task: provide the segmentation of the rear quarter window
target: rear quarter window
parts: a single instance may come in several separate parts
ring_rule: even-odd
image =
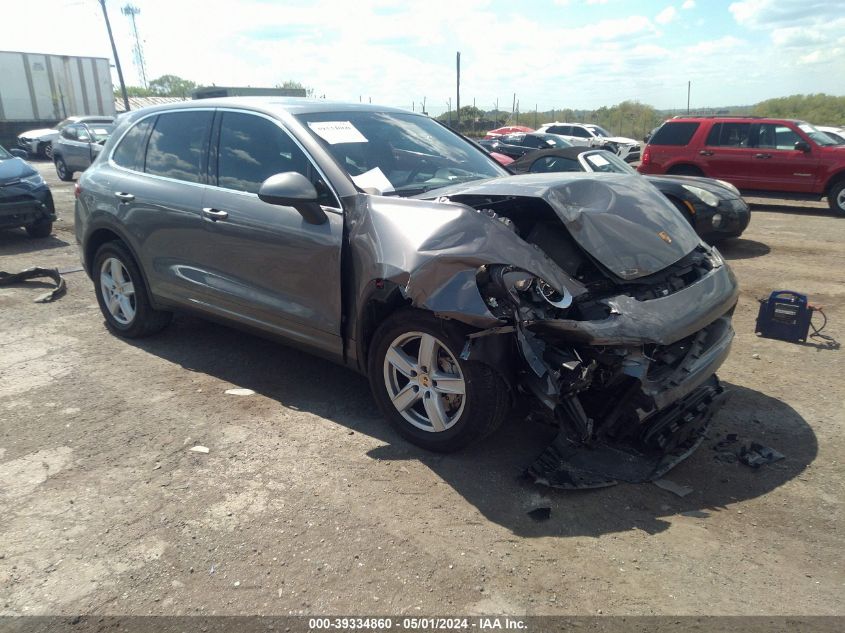
[[[688,144],[700,125],[698,122],[666,122],[655,133],[648,144],[655,145],[684,146]]]
[[[134,125],[123,137],[120,141],[113,154],[112,159],[116,165],[135,171],[143,171],[144,147],[149,130],[156,117],[149,117]]]

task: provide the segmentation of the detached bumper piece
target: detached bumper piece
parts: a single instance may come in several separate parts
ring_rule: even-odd
[[[726,394],[715,375],[688,395],[645,419],[642,423],[642,429],[636,441],[617,444],[607,442],[577,443],[569,438],[565,430],[561,431],[552,443],[528,469],[527,473],[536,483],[560,489],[585,489],[611,486],[620,482],[639,483],[657,480],[695,451],[704,439],[704,435],[714,414],[725,400]]]
[[[5,286],[22,283],[31,279],[48,278],[54,281],[55,287],[51,290],[37,297],[33,302],[40,303],[46,303],[51,302],[59,298],[65,294],[67,289],[65,280],[56,268],[49,269],[38,267],[33,267],[17,273],[8,273],[0,270],[0,287]]]

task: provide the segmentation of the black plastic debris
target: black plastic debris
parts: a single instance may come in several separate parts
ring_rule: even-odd
[[[785,458],[785,456],[774,449],[753,442],[748,446],[743,446],[740,451],[739,460],[744,464],[756,469],[763,465],[775,462]]]
[[[33,267],[17,273],[11,273],[0,271],[0,286],[7,286],[22,283],[32,279],[47,278],[52,279],[55,284],[55,288],[35,298],[33,302],[42,303],[51,302],[66,294],[66,283],[56,267],[51,269],[38,267]]]
[[[551,513],[551,507],[537,507],[527,512],[528,516],[534,520],[538,522],[545,521],[550,519]]]

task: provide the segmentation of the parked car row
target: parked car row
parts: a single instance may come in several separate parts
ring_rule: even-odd
[[[521,157],[528,153],[542,149],[570,147],[572,144],[554,134],[532,133],[510,133],[491,139],[482,139],[477,142],[489,152],[494,152],[516,159]]]
[[[634,162],[640,160],[640,142],[626,137],[614,136],[599,125],[590,124],[553,122],[545,124],[539,128],[536,132],[554,134],[559,136],[573,145],[597,147],[611,151],[627,162]]]
[[[52,159],[53,153],[53,142],[59,137],[62,130],[69,125],[81,123],[96,125],[114,124],[114,118],[95,115],[89,116],[72,116],[62,121],[52,128],[30,130],[22,133],[17,138],[17,144],[19,148],[27,152],[29,156]]]
[[[820,200],[826,196],[831,210],[845,217],[845,147],[823,131],[804,121],[755,117],[676,117],[667,121],[655,131],[645,148],[639,170],[642,174],[703,176],[725,180],[747,195],[796,199]]]

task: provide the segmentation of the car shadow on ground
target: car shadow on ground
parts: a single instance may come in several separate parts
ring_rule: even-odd
[[[726,385],[732,396],[713,421],[708,438],[696,453],[665,476],[694,490],[683,499],[650,484],[626,484],[590,491],[561,491],[537,485],[525,479],[524,470],[556,436],[555,428],[512,418],[496,434],[455,454],[441,455],[421,450],[403,440],[379,414],[371,397],[366,379],[354,372],[312,355],[209,322],[180,314],[169,328],[156,337],[127,342],[192,371],[211,375],[242,388],[249,388],[294,410],[307,411],[385,443],[367,454],[374,459],[421,461],[490,520],[523,537],[597,535],[637,529],[653,534],[665,530],[679,514],[704,520],[732,504],[765,495],[799,475],[815,459],[818,449],[815,434],[805,420],[786,403],[760,392],[734,385]],[[786,459],[754,470],[739,463],[726,463],[713,448],[719,439],[734,433],[737,440],[724,450],[738,452],[741,445],[755,441],[786,454]],[[549,520],[537,521],[526,513],[541,506],[551,509]]]
[[[759,241],[742,238],[733,238],[719,242],[716,246],[719,251],[724,257],[730,261],[735,260],[750,259],[767,255],[771,250],[769,246]]]
[[[46,238],[30,238],[22,227],[17,229],[0,229],[0,255],[19,255],[39,251],[66,247],[71,244],[53,235]]]
[[[753,212],[764,212],[781,213],[827,217],[835,216],[833,212],[825,202],[825,206],[803,206],[800,204],[792,204],[788,201],[776,202],[763,201],[759,202],[748,202]]]

